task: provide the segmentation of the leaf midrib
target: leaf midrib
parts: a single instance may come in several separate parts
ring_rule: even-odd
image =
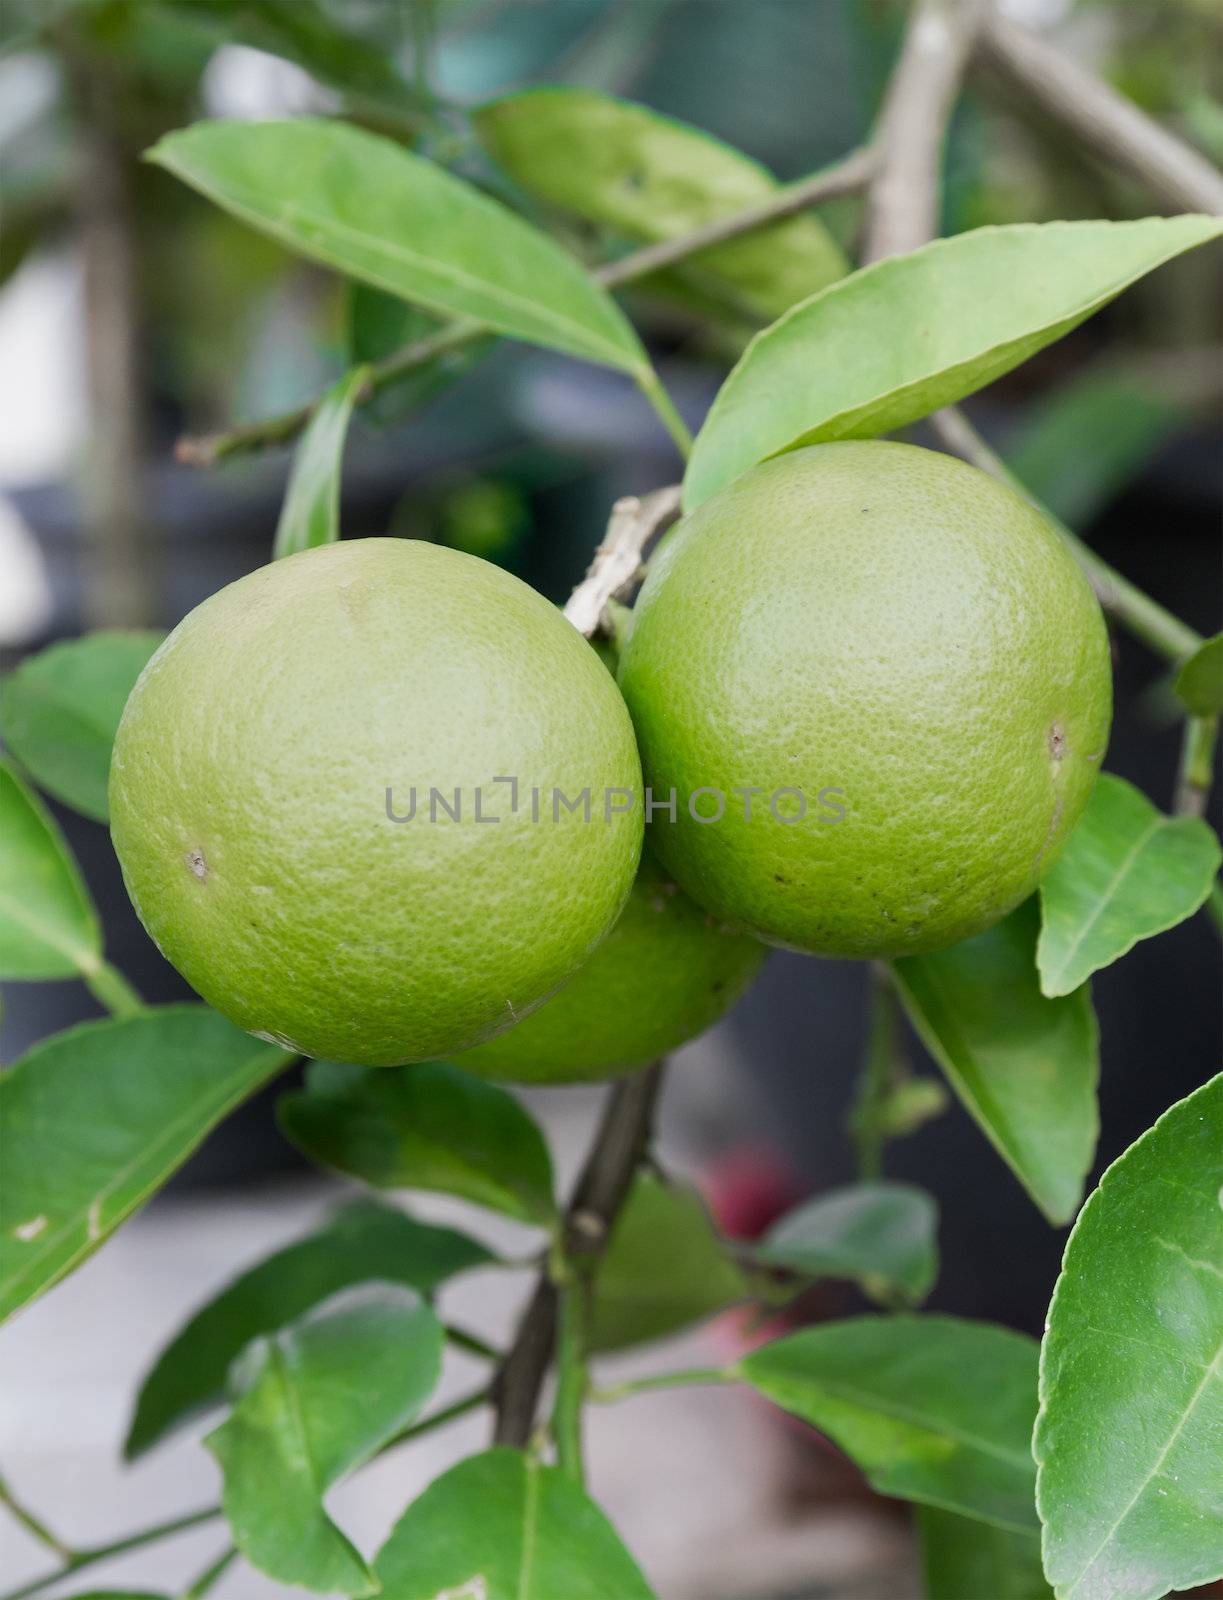
[[[639,359],[626,369],[630,351],[609,341],[585,323],[565,317],[545,303],[526,298],[450,263],[421,255],[387,239],[365,233],[331,216],[317,216],[295,202],[285,201],[274,217],[252,201],[260,196],[234,185],[209,184],[195,169],[166,162],[170,169],[189,179],[211,198],[228,206],[248,220],[296,246],[301,244],[301,236],[290,225],[295,218],[308,226],[331,229],[360,243],[364,249],[401,261],[404,265],[451,281],[458,287],[477,290],[498,304],[523,310],[566,335],[571,350],[575,344],[609,352],[613,359],[603,358],[613,367],[634,372],[645,370]],[[309,241],[312,251],[342,274],[352,275],[352,268],[316,238]],[[365,269],[366,279],[398,298],[407,298],[400,287],[374,270]],[[421,302],[452,317],[453,309],[422,297]]]
[[[1150,821],[1125,855],[1103,891],[1094,910],[1083,924],[1077,936],[1066,950],[1056,971],[1049,974],[1051,981],[1062,982],[1084,942],[1116,895],[1120,885],[1133,869],[1138,858],[1152,838],[1169,825],[1168,820],[1156,814]]]
[[[1035,1472],[1035,1464],[1030,1454],[1007,1450],[987,1439],[965,1434],[942,1421],[932,1422],[930,1418],[894,1402],[884,1403],[869,1391],[860,1391],[853,1386],[823,1379],[804,1380],[800,1375],[797,1382],[809,1381],[835,1399],[842,1399],[896,1420],[910,1423],[937,1437],[941,1437],[994,1458],[1008,1465]]]
[[[85,974],[93,974],[97,969],[100,952],[96,945],[77,945],[64,941],[61,935],[34,916],[18,901],[0,890],[0,910],[26,931],[42,941],[51,950],[67,959],[75,971]],[[81,903],[87,926],[93,931],[93,922],[88,905]]]
[[[1213,1360],[1206,1369],[1193,1394],[1159,1454],[1124,1508],[1110,1526],[1065,1593],[1065,1600],[1071,1600],[1081,1584],[1123,1524],[1128,1518],[1160,1470],[1211,1381],[1219,1376],[1220,1364],[1223,1360],[1223,1340],[1221,1340]]]
[[[162,1169],[158,1168],[144,1188],[137,1191],[130,1204],[97,1239],[90,1238],[87,1222],[89,1212],[97,1206],[99,1219],[103,1202],[145,1164],[155,1159],[192,1119],[192,1110],[188,1109],[168,1125],[87,1202],[73,1211],[61,1226],[46,1239],[40,1249],[8,1280],[6,1299],[44,1262],[73,1230],[85,1224],[86,1237],[83,1244],[54,1275],[56,1279],[62,1277],[109,1234],[137,1207],[153,1188]],[[252,1056],[219,1085],[215,1101],[203,1101],[204,1105],[212,1104],[214,1116],[227,1110],[235,1095],[244,1087],[256,1057]],[[292,1057],[282,1052],[278,1064],[283,1065]],[[269,1063],[268,1074],[280,1068]],[[25,1301],[19,1299],[10,1309],[15,1309]]]

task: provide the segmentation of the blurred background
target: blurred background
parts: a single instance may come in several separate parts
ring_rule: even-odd
[[[139,156],[163,132],[205,115],[249,118],[340,111],[421,147],[498,193],[507,189],[468,135],[462,110],[506,89],[555,80],[614,91],[707,129],[790,180],[849,151],[869,130],[904,21],[904,7],[879,0],[6,0],[0,20],[0,640],[6,668],[53,641],[106,625],[168,628],[209,593],[267,560],[289,458],[271,450],[204,471],[175,459],[175,441],[300,404],[346,367],[413,338],[416,314],[345,286],[229,218]],[[269,1095],[223,1125],[162,1197],[84,1269],[0,1335],[11,1380],[0,1402],[0,1468],[29,1501],[85,1541],[192,1506],[214,1493],[212,1464],[194,1444],[168,1446],[153,1465],[121,1470],[115,1459],[135,1379],[187,1310],[246,1265],[309,1227],[337,1192],[306,1172],[275,1130]],[[1114,564],[1202,632],[1218,628],[1223,388],[1217,251],[1177,260],[967,408],[1028,484]],[[386,393],[353,424],[344,474],[344,531],[435,539],[504,564],[559,601],[582,573],[614,499],[675,478],[674,451],[627,379],[507,343]],[[666,1600],[795,1600],[916,1593],[904,1512],[873,1500],[833,1451],[741,1397],[687,1390],[599,1413],[593,1437],[595,1489]],[[845,1125],[864,1041],[865,968],[777,954],[733,1015],[679,1055],[663,1113],[662,1146],[731,1231],[749,1236],[796,1199],[853,1178]],[[1039,1332],[1065,1235],[1045,1224],[964,1113],[955,1105],[888,1150],[887,1173],[928,1187],[942,1208],[939,1308]],[[1218,1064],[1220,1040],[1217,946],[1202,916],[1138,949],[1095,981],[1103,1038],[1101,1167]],[[1217,161],[1223,160],[1223,15],[1213,0],[1018,0],[1006,9],[1099,72]],[[943,232],[994,222],[1145,215],[1157,207],[995,84],[972,80],[950,130]],[[718,305],[659,283],[625,298],[692,426],[755,325],[748,307]],[[1165,667],[1129,638],[1115,640],[1119,712],[1108,765],[1169,805],[1180,735]],[[164,1002],[187,993],[135,922],[103,826],[56,809],[103,913],[111,956],[147,998]],[[339,1516],[368,1548],[425,1480],[481,1439],[480,1423],[377,1467],[335,1498]],[[0,1031],[2,1060],[99,1009],[79,984],[8,985]],[[598,1098],[588,1090],[534,1093],[563,1170],[573,1169]],[[210,1535],[197,1533],[113,1567],[115,1581],[177,1582],[210,1553]],[[453,1292],[461,1319],[496,1334],[512,1327],[518,1290],[478,1273]],[[724,1358],[742,1334],[733,1316],[667,1347],[677,1366]],[[44,1565],[34,1544],[5,1524],[2,1570],[15,1583]],[[848,199],[820,212],[852,254],[860,206]],[[591,259],[618,242],[569,221],[561,237]],[[274,1592],[253,1574],[236,1570],[214,1592],[230,1599]],[[852,1292],[832,1290],[810,1314],[853,1310]],[[912,1042],[915,1072],[935,1070]]]

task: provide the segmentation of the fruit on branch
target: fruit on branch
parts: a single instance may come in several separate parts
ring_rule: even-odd
[[[664,542],[640,595],[619,670],[656,806],[649,830],[651,847],[685,890],[716,916],[774,943],[818,954],[871,958],[938,949],[992,925],[1033,890],[1086,804],[1105,752],[1112,703],[1108,643],[1099,605],[1056,531],[1020,495],[949,456],[903,444],[877,441],[824,444],[797,450],[757,466],[700,507]],[[677,790],[675,822],[657,805]]]
[[[757,939],[725,928],[687,897],[647,854],[643,856],[633,890],[618,922],[580,971],[556,995],[516,1026],[457,1058],[457,1064],[481,1076],[530,1083],[562,1083],[598,1079],[639,1069],[702,1033],[732,1006],[754,978],[768,950]]]
[[[640,791],[640,770],[630,720],[614,683],[593,650],[548,602],[516,578],[477,558],[417,541],[366,539],[314,548],[265,567],[212,596],[183,621],[152,659],[131,695],[116,739],[110,783],[112,834],[133,904],[159,947],[203,997],[244,1028],[311,1055],[375,1066],[452,1054],[514,1023],[573,974],[616,919],[633,882],[641,844],[641,807],[602,809],[604,791]],[[592,814],[568,805],[592,792]]]

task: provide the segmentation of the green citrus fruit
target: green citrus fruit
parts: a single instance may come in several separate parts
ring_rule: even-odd
[[[772,942],[819,954],[855,957],[891,956],[940,948],[990,926],[1032,891],[1086,804],[1106,747],[1111,701],[1108,643],[1099,606],[1057,531],[1020,496],[979,471],[942,454],[886,441],[804,447],[751,470],[691,514],[660,551],[638,600],[619,672],[656,808],[676,788],[676,822],[654,809],[651,846],[684,889],[716,916]]]
[[[457,1064],[485,1077],[536,1083],[562,1083],[601,1078],[642,1067],[698,1035],[725,1013],[752,981],[768,951],[757,939],[725,929],[677,888],[676,884],[645,854],[632,892],[617,924],[578,973],[560,991],[522,1022],[457,1058]]]
[[[154,940],[200,994],[240,1026],[308,1055],[376,1066],[450,1054],[510,1026],[573,974],[615,920],[631,887],[640,851],[641,811],[602,810],[604,788],[640,791],[640,770],[630,720],[614,683],[593,650],[545,599],[506,572],[465,554],[414,541],[365,539],[311,549],[259,570],[209,598],[183,621],[151,660],[129,699],[116,739],[110,785],[112,833],[132,901]],[[592,791],[590,821],[579,801]]]

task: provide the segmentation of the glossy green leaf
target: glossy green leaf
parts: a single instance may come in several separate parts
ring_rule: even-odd
[[[1192,713],[1199,716],[1214,716],[1223,712],[1223,632],[1205,641],[1184,664],[1179,671],[1175,684],[1177,694]]]
[[[937,1206],[927,1191],[901,1182],[863,1183],[821,1195],[789,1212],[769,1229],[755,1253],[765,1263],[784,1267],[812,1278],[844,1278],[858,1281],[872,1296],[896,1296],[917,1304],[929,1293],[937,1273]]]
[[[1178,254],[1223,234],[1223,221],[1205,215],[1118,222],[1056,222],[980,228],[868,266],[801,303],[756,337],[722,387],[696,442],[684,482],[685,507],[690,510],[762,459],[817,441],[875,437],[895,430],[984,387],[1069,331],[1139,278]]]
[[[469,1237],[452,1229],[425,1224],[388,1205],[364,1198],[345,1206],[311,1235],[271,1255],[235,1279],[191,1317],[160,1354],[141,1387],[123,1453],[132,1460],[200,1411],[222,1401],[226,1375],[234,1359],[252,1339],[276,1332],[340,1290],[374,1280],[404,1284],[427,1296],[455,1274],[492,1261],[489,1250]]]
[[[108,817],[107,792],[111,750],[118,724],[132,686],[165,635],[151,631],[107,630],[51,646],[24,661],[5,681],[0,698],[0,725],[6,743],[35,781],[54,797],[83,814],[105,823]]]
[[[1031,1531],[1037,1527],[1030,1439],[1036,1404],[1038,1350],[1034,1340],[1001,1327],[930,1315],[852,1318],[801,1331],[757,1349],[738,1363],[737,1372],[767,1398],[824,1432],[855,1460],[879,1492],[928,1504],[1005,1527]]]
[[[539,1127],[510,1092],[445,1063],[424,1063],[407,1067],[369,1069],[313,1062],[308,1069],[306,1089],[282,1098],[279,1111],[282,1130],[308,1157],[378,1188],[415,1188],[451,1193],[528,1222],[546,1225],[555,1217],[551,1160]]]
[[[1084,815],[1071,834],[1062,853],[1041,884],[1042,925],[1036,952],[1041,986],[1045,995],[1060,996],[1078,988],[1093,972],[1112,963],[1143,939],[1159,933],[1190,917],[1205,900],[1223,856],[1213,831],[1203,819],[1164,816],[1141,792],[1125,780],[1108,774],[1100,776]]]
[[[350,368],[325,394],[297,446],[274,539],[273,560],[338,540],[340,536],[340,499],[343,451],[351,417],[369,372],[365,367]]]
[[[1007,465],[1032,497],[1074,528],[1086,528],[1147,465],[1165,443],[1186,424],[1187,411],[1135,377],[1102,364],[1070,379],[1027,408],[1020,432],[1006,455]]]
[[[417,1417],[439,1380],[443,1340],[440,1326],[432,1311],[410,1290],[384,1285],[348,1291],[319,1307],[291,1327],[251,1345],[235,1365],[231,1379],[240,1394],[228,1419],[204,1439],[223,1474],[222,1505],[238,1548],[251,1564],[275,1579],[319,1593],[361,1596],[376,1593],[379,1585],[361,1555],[327,1515],[322,1498],[331,1486],[370,1458]]]
[[[556,1469],[511,1449],[493,1449],[460,1462],[438,1479],[405,1511],[374,1563],[385,1600],[593,1600],[654,1600],[651,1590],[604,1515],[576,1484]]]
[[[0,977],[12,980],[64,978],[97,971],[101,963],[102,938],[97,916],[77,867],[54,820],[7,762],[0,761]]]
[[[698,129],[634,103],[583,87],[551,86],[510,94],[473,112],[474,127],[485,148],[523,190],[557,208],[582,217],[630,239],[653,242],[692,231],[715,219],[768,201],[780,187],[773,175],[756,161]],[[693,255],[683,264],[682,275],[706,290],[729,289],[737,306],[768,320],[849,272],[848,260],[828,231],[810,214],[786,219]]]
[[[596,1275],[590,1326],[590,1343],[595,1350],[611,1350],[666,1336],[749,1297],[753,1289],[745,1272],[729,1256],[697,1191],[687,1184],[665,1182],[645,1171],[638,1176],[614,1228]]]
[[[1052,1600],[1052,1591],[1043,1577],[1039,1536],[992,1525],[929,1506],[918,1506],[916,1515],[925,1600]]]
[[[0,1239],[0,1318],[30,1301],[75,1268],[170,1177],[218,1122],[291,1059],[284,1052],[258,1042],[203,1005],[186,1004],[146,1010],[130,1017],[83,1023],[37,1045],[0,1077],[0,1122],[4,1129],[5,1158],[0,1163]]]
[[[1088,989],[1052,999],[1041,993],[1036,965],[1039,907],[1035,896],[992,929],[940,953],[898,959],[892,967],[908,1018],[964,1105],[1051,1223],[1064,1223],[1074,1216],[1097,1141],[1098,1031]]]
[[[337,121],[299,120],[261,123],[203,122],[161,139],[149,157],[226,209],[300,253],[444,316],[468,319],[509,336],[641,375],[649,363],[631,326],[608,295],[551,239],[470,185],[385,138]]]
[[[1222,1074],[1173,1107],[1107,1170],[1072,1231],[1048,1317],[1041,1362],[1040,1413],[1034,1440],[1046,1572],[1060,1600],[1147,1600],[1223,1577],[1223,1080]]]

